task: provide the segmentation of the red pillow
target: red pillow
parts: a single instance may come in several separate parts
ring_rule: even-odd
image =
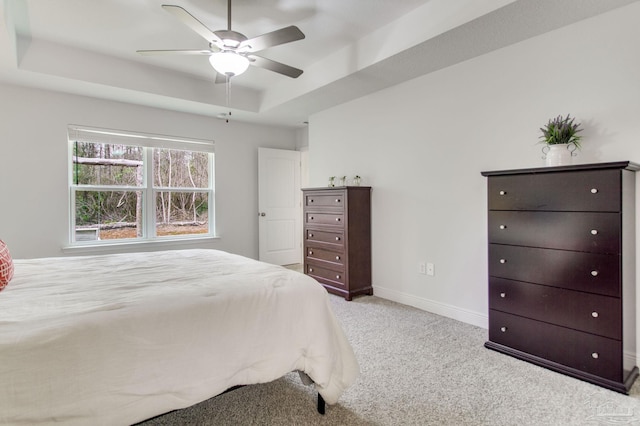
[[[9,252],[7,245],[0,239],[0,291],[6,287],[6,286],[12,278],[14,273],[14,266],[13,261]]]

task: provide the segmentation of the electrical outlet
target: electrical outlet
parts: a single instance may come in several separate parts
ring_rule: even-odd
[[[427,263],[426,266],[426,274],[430,276],[434,276],[435,275],[435,271],[434,264],[432,263]]]
[[[420,262],[418,266],[418,273],[421,274],[426,274],[427,272],[427,268],[425,262]]]

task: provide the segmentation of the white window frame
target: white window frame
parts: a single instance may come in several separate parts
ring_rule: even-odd
[[[71,125],[68,129],[69,233],[69,245],[66,249],[96,247],[107,247],[117,245],[134,245],[154,243],[172,243],[190,241],[199,241],[216,237],[215,226],[215,155],[214,141],[142,133]],[[75,222],[76,205],[75,207],[76,192],[84,190],[115,191],[141,191],[143,195],[143,228],[142,237],[129,239],[109,240],[76,241]],[[73,179],[73,149],[76,141],[85,142],[139,146],[143,148],[143,182],[141,186],[108,185],[76,185]],[[173,236],[156,236],[156,211],[155,206],[156,194],[160,192],[195,192],[208,193],[208,222],[209,232],[205,234],[185,234]],[[153,153],[155,148],[161,148],[189,151],[207,152],[209,157],[208,166],[209,187],[204,189],[164,187],[154,187]]]

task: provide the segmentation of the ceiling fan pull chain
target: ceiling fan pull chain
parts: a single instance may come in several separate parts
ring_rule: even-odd
[[[228,0],[228,8],[227,6],[228,14],[228,26],[227,30],[230,31],[231,31],[231,0]]]
[[[231,116],[230,103],[231,80],[231,78],[229,75],[226,75],[226,102],[228,109],[229,107],[229,112],[227,116],[226,123],[230,122],[229,121],[229,117]]]

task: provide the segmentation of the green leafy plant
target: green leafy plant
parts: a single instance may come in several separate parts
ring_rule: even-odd
[[[561,115],[549,120],[547,124],[540,129],[542,133],[540,142],[548,145],[563,144],[574,144],[576,148],[581,148],[580,141],[582,137],[578,133],[583,130],[579,128],[581,123],[576,123],[574,117],[572,117],[568,114],[565,118]]]

